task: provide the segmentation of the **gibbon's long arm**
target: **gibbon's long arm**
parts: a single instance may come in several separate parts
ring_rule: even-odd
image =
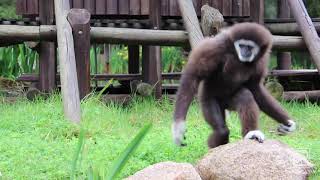
[[[269,116],[281,124],[278,129],[281,133],[286,133],[294,131],[296,129],[296,125],[294,121],[290,119],[290,118],[287,112],[283,109],[279,103],[267,90],[264,86],[262,82],[257,83],[253,84],[250,87],[251,92],[252,92],[257,103],[260,109]]]

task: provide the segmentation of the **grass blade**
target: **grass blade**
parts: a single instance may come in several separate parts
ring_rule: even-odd
[[[112,79],[108,81],[104,87],[99,93],[97,97],[99,99],[100,99],[104,91],[113,83],[113,79]]]
[[[71,173],[71,179],[77,179],[75,178],[76,172],[77,164],[82,152],[85,140],[84,136],[85,134],[85,130],[82,129],[80,132],[79,137],[77,148],[75,152],[74,157],[72,162]]]
[[[138,146],[147,133],[150,129],[152,125],[150,124],[145,125],[135,137],[128,145],[125,149],[116,160],[113,164],[113,165],[108,174],[106,179],[109,180],[113,180],[116,176],[121,170],[124,166],[125,164],[128,160],[130,156]]]

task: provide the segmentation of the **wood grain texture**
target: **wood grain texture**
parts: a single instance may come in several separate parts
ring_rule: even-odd
[[[80,102],[78,84],[76,67],[72,29],[70,25],[67,20],[67,14],[70,8],[69,0],[55,0],[55,12],[56,16],[57,36],[58,45],[59,51],[60,71],[61,91],[65,117],[71,121],[71,122],[78,123],[81,121],[81,117]]]
[[[319,72],[320,72],[320,50],[319,52],[320,46],[320,39],[315,28],[309,15],[306,9],[302,0],[290,0],[289,3],[291,11],[293,15],[296,20],[299,27],[302,35],[305,41],[312,58],[312,59],[316,66]]]
[[[189,40],[192,48],[196,47],[197,45],[204,37],[200,28],[200,25],[195,11],[193,5],[192,0],[178,0],[179,7],[183,18],[184,24],[188,33],[189,37]]]
[[[118,0],[106,0],[107,2],[107,11],[106,11],[108,15],[113,15],[118,14]]]
[[[119,12],[120,15],[129,15],[129,0],[118,0],[118,4]]]
[[[129,14],[132,15],[140,15],[140,6],[141,8],[140,4],[140,0],[130,0],[129,3]]]
[[[80,99],[82,99],[87,95],[90,93],[90,14],[88,10],[84,9],[71,9],[67,17],[70,24],[72,28],[73,37],[75,50],[75,54],[77,71],[78,82],[79,88]]]
[[[84,0],[84,8],[88,10],[90,14],[94,14],[95,12],[95,6],[96,0]]]
[[[106,2],[108,1],[104,0],[96,0],[95,7],[95,14],[100,15],[106,14],[107,10],[107,4]]]

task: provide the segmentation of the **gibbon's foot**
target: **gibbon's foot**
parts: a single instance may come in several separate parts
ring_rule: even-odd
[[[259,130],[252,130],[254,131],[250,131],[245,135],[244,139],[251,139],[256,140],[260,143],[264,143],[263,142],[265,139],[265,137],[263,133]]]
[[[186,127],[185,122],[184,120],[180,120],[178,121],[174,121],[173,125],[172,126],[172,132],[174,143],[179,146],[186,146],[186,144],[182,142],[182,141],[186,139],[185,137]]]
[[[284,135],[294,131],[296,128],[296,123],[292,120],[288,120],[289,124],[288,122],[288,125],[280,124],[277,130],[278,130],[278,132],[282,135]]]

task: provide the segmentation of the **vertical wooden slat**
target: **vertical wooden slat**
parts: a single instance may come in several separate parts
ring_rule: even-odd
[[[255,22],[259,23],[260,24],[264,24],[264,0],[250,0],[250,16],[252,21]]]
[[[17,0],[16,3],[16,13],[19,15],[25,14],[27,9],[26,0]]]
[[[231,16],[232,14],[232,0],[223,0],[223,11],[222,11],[224,16]]]
[[[217,9],[221,12],[222,12],[222,5],[223,1],[222,3],[223,0],[211,0],[211,6]]]
[[[291,53],[289,52],[278,52],[277,55],[277,69],[291,69],[292,62],[291,61]],[[277,14],[278,18],[290,18],[290,10],[288,2],[288,0],[278,0],[278,5]]]
[[[39,11],[38,0],[27,0],[27,13],[25,14],[34,15],[35,15],[39,13]]]
[[[56,49],[57,51],[56,44],[53,42],[45,42],[41,41],[40,43],[39,54],[39,88],[41,91],[48,92],[52,92],[56,87]],[[52,25],[54,22],[54,4],[53,0],[42,0],[40,1],[39,2],[39,12],[40,24],[43,25]]]
[[[233,0],[232,3],[232,16],[242,16],[242,0]]]
[[[117,0],[107,0],[107,14],[111,15],[118,14],[118,4]]]
[[[142,71],[144,83],[145,82],[149,83],[155,87],[155,90],[154,88],[156,98],[161,98],[162,93],[161,84],[161,50],[160,46],[144,46],[143,49],[143,73]],[[159,0],[150,0],[150,13],[149,18],[151,23],[151,27],[154,29],[160,29],[161,23],[161,4]]]
[[[141,15],[149,15],[149,0],[140,0],[141,6]]]
[[[88,10],[90,13],[91,14],[95,14],[95,4],[96,0],[84,0],[84,8]]]
[[[128,48],[128,70],[129,74],[138,74],[139,72],[139,45],[129,45]]]
[[[243,0],[243,6],[242,7],[243,11],[242,15],[245,16],[250,16],[250,0]]]
[[[180,13],[178,5],[177,0],[170,0],[170,6],[169,10],[170,12],[170,16],[180,16]]]
[[[161,15],[164,16],[168,16],[169,14],[169,0],[161,0]]]
[[[96,5],[95,10],[96,14],[99,15],[104,15],[106,12],[106,0],[96,0],[96,4],[94,5]]]
[[[129,0],[118,0],[118,2],[119,14],[124,15],[129,15]]]
[[[132,15],[139,15],[140,13],[140,0],[130,0],[129,3],[129,12],[130,10],[129,14]]]
[[[73,0],[73,8],[83,8],[84,6],[83,0]],[[85,0],[87,1],[89,0]]]

